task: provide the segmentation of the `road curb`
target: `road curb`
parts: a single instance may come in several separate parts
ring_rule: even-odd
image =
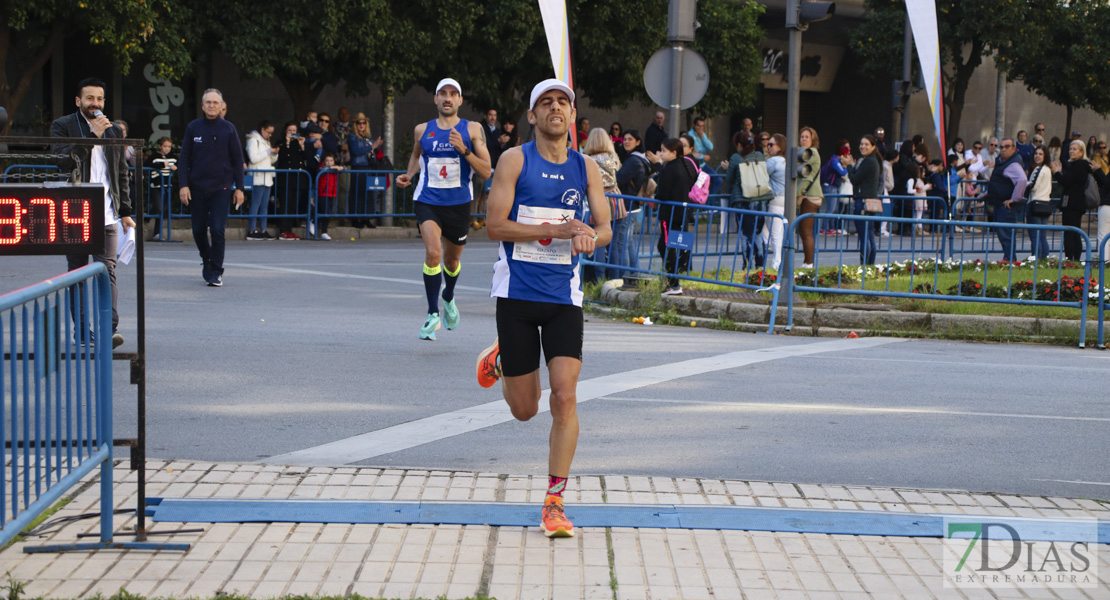
[[[774,333],[819,337],[842,337],[853,331],[860,335],[1020,341],[1043,343],[1072,342],[1078,335],[1078,320],[968,315],[863,310],[833,308],[795,307],[793,328],[786,330],[787,311],[785,305],[777,308]],[[660,301],[687,319],[707,319],[713,322],[723,318],[733,321],[738,329],[744,331],[767,332],[770,318],[770,305],[757,303],[686,296],[663,296]],[[604,282],[599,297],[605,303],[627,309],[636,309],[639,305],[640,292],[620,289],[621,279]],[[1097,320],[1089,316],[1086,336],[1091,341],[1097,339]]]

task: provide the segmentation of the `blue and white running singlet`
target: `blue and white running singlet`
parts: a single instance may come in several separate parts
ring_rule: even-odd
[[[495,265],[491,296],[531,301],[581,306],[583,296],[578,268],[579,256],[572,254],[572,241],[568,239],[547,239],[531,242],[500,242],[499,259]],[[577,151],[570,150],[566,161],[561,164],[552,163],[540,156],[533,141],[521,146],[524,158],[522,169],[515,188],[515,200],[509,215],[510,220],[525,224],[561,223],[574,218],[582,220],[584,216],[587,185],[585,157]]]
[[[472,168],[468,161],[460,155],[449,142],[450,129],[440,129],[434,119],[427,123],[420,141],[422,151],[420,159],[421,174],[414,195],[414,199],[431,205],[452,206],[470,202],[473,198],[471,181],[472,175]],[[461,135],[465,146],[473,151],[467,120],[461,119],[454,127]]]

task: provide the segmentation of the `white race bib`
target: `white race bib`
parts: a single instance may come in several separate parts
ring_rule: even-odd
[[[551,238],[543,240],[514,243],[513,259],[519,261],[549,264],[569,265],[572,261],[572,240]],[[552,224],[560,224],[574,218],[575,214],[574,210],[542,207],[519,206],[516,222],[529,225]]]
[[[458,188],[461,184],[461,167],[459,158],[428,157],[428,186],[432,188]]]

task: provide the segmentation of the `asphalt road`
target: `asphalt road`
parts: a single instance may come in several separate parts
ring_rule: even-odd
[[[836,340],[760,335],[684,327],[641,326],[588,315],[580,397],[581,436],[573,471],[584,473],[673,476],[961,489],[1110,499],[1110,394],[1106,394],[1110,354],[1094,350],[1020,344],[990,344],[921,340]],[[465,251],[458,298],[463,320],[456,331],[441,330],[435,343],[416,339],[425,312],[420,266],[423,247],[415,240],[368,242],[237,242],[229,244],[224,288],[205,287],[193,244],[159,244],[147,248],[148,432],[150,457],[219,461],[268,461],[396,466],[509,473],[546,473],[548,413],[522,424],[509,419],[497,387],[481,389],[474,380],[475,356],[495,337],[494,304],[487,294],[497,246],[477,239]],[[2,258],[0,291],[10,291],[64,271],[62,257]],[[116,436],[129,438],[135,431],[135,387],[128,385],[126,365],[116,363]],[[123,350],[135,349],[135,267],[120,268]]]

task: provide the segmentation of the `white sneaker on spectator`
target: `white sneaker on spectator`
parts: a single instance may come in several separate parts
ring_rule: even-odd
[[[315,235],[315,227],[313,223],[308,221],[307,226],[307,233],[310,237]]]
[[[332,239],[329,235],[329,234],[325,232],[320,234],[320,239],[323,240],[329,241]]]
[[[800,268],[805,269],[813,269],[813,264],[809,263],[803,263]]]

